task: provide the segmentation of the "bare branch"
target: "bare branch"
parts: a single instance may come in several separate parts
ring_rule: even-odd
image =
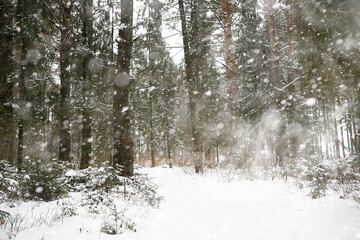
[[[50,7],[46,2],[47,1],[43,0],[42,1],[46,7],[48,9],[55,20],[49,19],[48,17],[48,20],[52,22],[57,28],[59,28],[60,22],[57,17],[56,15]]]

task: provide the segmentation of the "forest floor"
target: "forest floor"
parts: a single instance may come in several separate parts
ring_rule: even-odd
[[[142,169],[149,174],[160,187],[157,192],[165,198],[158,208],[140,206],[129,208],[129,212],[136,223],[136,232],[126,231],[120,235],[109,235],[100,231],[100,226],[104,219],[98,219],[85,213],[70,217],[56,223],[51,226],[41,226],[25,230],[18,233],[14,239],[21,240],[55,240],[59,239],[76,240],[115,239],[138,240],[209,240],[213,239],[230,240],[272,240],[285,240],[300,239],[309,240],[318,239],[323,240],[360,239],[360,206],[353,201],[340,199],[335,193],[329,192],[328,196],[315,200],[308,197],[306,191],[284,181],[244,180],[236,180],[230,181],[218,174],[208,173],[201,175],[190,174],[179,168],[170,169],[158,167],[153,169]]]

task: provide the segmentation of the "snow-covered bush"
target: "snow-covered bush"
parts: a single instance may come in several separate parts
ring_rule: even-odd
[[[332,163],[326,159],[322,156],[313,155],[308,159],[301,159],[297,167],[294,171],[295,174],[297,174],[300,187],[306,186],[310,190],[309,195],[311,198],[316,199],[326,195],[326,192],[328,188],[328,184],[333,175],[332,167]]]
[[[156,193],[158,186],[152,183],[148,175],[140,173],[136,173],[131,178],[120,176],[120,171],[111,167],[101,167],[99,168],[89,168],[82,170],[68,170],[65,175],[66,183],[71,191],[82,194],[74,204],[81,208],[85,208],[89,214],[105,215],[101,231],[108,234],[120,234],[127,230],[136,231],[135,223],[130,218],[126,217],[126,205],[130,203],[132,205],[147,205],[153,207],[158,207],[163,198]]]
[[[110,215],[108,216],[101,229],[102,232],[113,235],[123,233],[124,230],[128,230],[136,232],[135,223],[125,216],[125,213],[126,209],[123,209],[119,211],[115,204],[110,208],[111,210]]]
[[[44,163],[39,160],[29,159],[23,166],[22,171],[18,174],[17,178],[18,184],[19,182],[18,190],[15,197],[27,200],[38,200],[49,201],[57,199],[62,197],[66,195],[68,191],[68,187],[64,182],[64,173],[67,166],[64,164],[54,161]]]
[[[355,181],[360,181],[360,161],[358,158],[354,157],[349,157],[349,158],[338,160],[336,166],[335,172],[335,176],[338,181],[343,184]]]
[[[98,168],[89,168],[82,170],[74,171],[76,170],[69,170],[65,175],[67,184],[72,191],[79,192],[81,191],[88,192],[87,197],[87,201],[91,202],[92,209],[100,202],[106,201],[106,194],[111,193],[121,195],[122,198],[135,203],[146,204],[153,207],[157,207],[162,200],[162,197],[158,196],[156,192],[158,186],[152,183],[150,178],[146,174],[136,173],[130,178],[120,176],[120,171],[111,167],[102,167]]]
[[[330,184],[330,188],[340,193],[340,198],[351,198],[360,203],[360,162],[358,158],[354,157],[349,157],[349,158],[338,160],[336,166],[334,170],[334,174],[336,181],[334,181]]]
[[[141,199],[146,202],[149,206],[154,207],[159,207],[160,202],[163,200],[163,197],[158,195],[157,192],[158,186],[152,182],[150,177],[146,174],[135,173],[134,176],[131,177],[129,182],[124,181],[130,186],[127,198],[135,203],[140,201]]]
[[[16,179],[16,168],[13,167],[3,160],[1,160],[0,163],[0,202],[2,202],[6,200],[17,191],[18,187],[18,182],[14,179]]]
[[[300,186],[304,186],[308,187],[310,191],[309,195],[313,198],[323,197],[328,189],[332,189],[340,193],[342,197],[352,196],[355,200],[359,201],[360,198],[356,197],[360,191],[359,185],[360,181],[359,167],[358,166],[359,162],[356,158],[336,159],[330,159],[323,156],[317,156],[313,155],[308,159],[301,159],[296,167],[294,171],[294,175],[297,179]]]
[[[82,170],[68,170],[65,174],[66,182],[69,187],[72,191],[78,192],[85,191],[93,191],[98,190],[102,191],[107,192],[112,188],[117,185],[123,185],[119,179],[121,178],[114,168],[110,167],[106,167],[94,168],[90,167]]]
[[[20,172],[15,167],[10,165],[4,161],[0,161],[0,202],[11,199],[38,200],[49,201],[57,199],[67,194],[68,189],[66,184],[64,184],[64,173],[67,166],[64,164],[53,161],[45,163],[41,161],[32,159],[28,159],[24,163]]]
[[[321,162],[312,167],[308,173],[308,176],[307,176],[310,180],[308,184],[310,188],[310,194],[311,198],[316,199],[318,198],[326,195],[326,191],[328,188],[328,183],[331,178],[332,173],[331,168],[325,163],[327,162]]]
[[[15,167],[10,171],[1,171],[1,176],[0,181],[4,182],[8,177],[12,177],[16,183],[15,187],[6,193],[6,200],[32,200],[51,201],[57,199],[57,201],[49,202],[33,202],[38,206],[48,206],[47,210],[31,217],[21,214],[15,214],[11,216],[12,222],[4,230],[9,237],[14,237],[19,232],[31,227],[45,225],[51,227],[54,223],[62,221],[66,218],[81,214],[96,216],[98,218],[104,218],[101,231],[110,234],[120,234],[126,231],[136,231],[136,227],[132,213],[128,213],[126,209],[139,206],[142,209],[146,209],[146,206],[154,207],[158,207],[163,198],[156,193],[158,186],[154,184],[146,174],[140,173],[136,173],[130,178],[120,176],[120,171],[108,166],[96,168],[89,168],[82,170],[74,170],[69,168],[65,165],[55,162],[45,163],[38,161],[27,159],[20,172]],[[0,189],[9,189],[2,184]],[[26,203],[19,201],[17,205]],[[5,167],[10,170],[10,165]]]

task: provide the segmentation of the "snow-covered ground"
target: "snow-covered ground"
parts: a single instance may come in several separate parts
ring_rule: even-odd
[[[100,219],[86,213],[66,218],[50,226],[38,227],[22,231],[16,236],[16,240],[60,240],[64,239],[71,240],[119,239],[134,240],[202,240],[209,240],[213,239],[230,240],[261,240],[288,240],[297,239],[312,240],[317,239],[326,240],[345,239],[343,240],[360,239],[360,209],[358,204],[351,200],[341,200],[334,194],[315,200],[309,198],[306,191],[282,182],[272,181],[236,181],[228,182],[220,180],[216,175],[186,175],[182,169],[155,168],[142,170],[150,174],[156,183],[160,185],[159,192],[165,199],[157,209],[141,206],[129,207],[128,212],[136,223],[137,232],[127,231],[121,235],[110,235],[100,232],[101,225],[107,219]]]

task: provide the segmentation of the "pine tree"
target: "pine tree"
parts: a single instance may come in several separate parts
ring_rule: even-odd
[[[187,82],[188,86],[189,106],[190,121],[191,135],[191,146],[192,150],[191,152],[194,160],[195,168],[195,172],[198,173],[202,171],[201,154],[200,137],[198,128],[198,124],[196,104],[196,100],[197,88],[195,79],[194,68],[194,59],[193,54],[190,53],[190,32],[189,32],[186,20],[185,9],[183,0],[178,1],[179,6],[182,31],[183,39],[185,62],[185,69]],[[198,2],[196,0],[191,10],[191,21],[194,25],[192,27],[192,32],[196,37],[198,28],[197,27]]]
[[[71,119],[70,112],[70,89],[71,77],[70,73],[71,67],[70,58],[72,50],[72,45],[71,41],[72,37],[72,26],[71,15],[73,3],[72,0],[61,0],[61,23],[60,54],[60,79],[61,83],[60,92],[60,107],[59,112],[60,130],[59,153],[59,160],[67,162],[71,161],[70,157],[71,151],[70,123]]]
[[[14,21],[14,16],[15,12],[12,0],[5,0],[0,2],[0,78],[0,160],[5,160],[9,162],[13,162],[15,156],[14,152],[15,138],[16,130],[15,132],[13,103],[14,97],[14,60],[13,51]]]
[[[90,111],[90,95],[92,79],[92,73],[95,69],[91,69],[98,66],[91,66],[91,61],[94,50],[93,35],[93,0],[83,0],[82,5],[82,18],[83,24],[82,29],[83,45],[86,50],[83,57],[82,68],[82,86],[83,94],[82,119],[82,134],[81,153],[80,170],[88,167],[90,163],[91,159],[92,145],[92,117]]]
[[[134,160],[133,151],[133,142],[131,130],[129,98],[130,90],[130,64],[132,56],[133,36],[132,24],[133,24],[133,0],[121,0],[121,23],[117,40],[118,44],[117,69],[118,69],[114,82],[114,97],[113,108],[114,120],[113,124],[114,144],[113,162],[115,166],[118,165],[122,168],[122,174],[125,176],[133,176],[133,164]]]

